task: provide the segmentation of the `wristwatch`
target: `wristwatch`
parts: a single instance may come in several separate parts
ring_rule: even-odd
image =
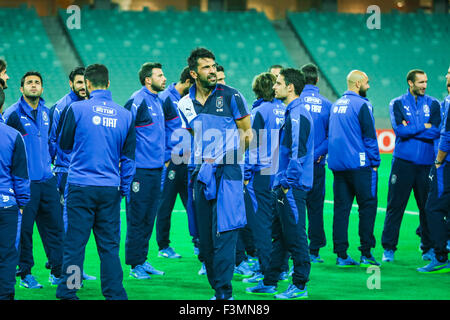
[[[443,162],[436,160],[435,160],[434,164],[437,165],[442,165],[443,163]]]

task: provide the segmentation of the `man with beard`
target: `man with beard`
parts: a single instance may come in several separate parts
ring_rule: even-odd
[[[131,111],[136,128],[136,173],[133,180],[130,194],[127,198],[126,204],[127,216],[127,231],[125,247],[125,263],[131,266],[130,275],[137,279],[150,279],[149,274],[164,275],[163,271],[155,270],[147,260],[149,242],[153,229],[161,194],[161,177],[163,166],[169,166],[170,156],[166,156],[166,137],[171,137],[173,131],[180,126],[180,119],[176,109],[172,103],[164,103],[157,94],[165,89],[166,80],[160,63],[147,62],[143,64],[139,72],[139,79],[143,87],[134,93],[125,105],[126,109]]]
[[[435,159],[434,154],[434,140],[439,137],[439,128],[441,120],[440,104],[436,99],[425,94],[427,86],[427,76],[424,71],[416,69],[407,73],[408,90],[405,94],[392,100],[389,107],[392,125],[396,138],[389,184],[387,209],[382,236],[382,243],[384,250],[383,261],[390,262],[394,261],[394,253],[397,247],[402,218],[412,190],[414,190],[414,194],[419,210],[419,216],[421,235],[421,248],[424,260],[430,260],[432,255],[430,251],[432,244],[426,218],[425,207],[429,190],[429,173]]]
[[[195,211],[200,243],[200,260],[205,262],[206,271],[209,283],[215,291],[214,300],[225,300],[232,299],[232,287],[231,282],[233,275],[235,263],[235,254],[238,230],[246,225],[243,191],[243,169],[242,162],[244,153],[252,139],[250,119],[245,100],[240,92],[225,85],[217,84],[217,79],[215,57],[212,52],[204,48],[197,48],[192,51],[188,59],[188,63],[191,75],[195,80],[195,84],[189,89],[189,94],[182,98],[178,105],[184,128],[188,129],[194,136],[194,161],[196,167],[192,175],[194,183],[194,191]]]
[[[374,226],[377,209],[377,169],[380,163],[380,158],[373,114],[373,108],[366,96],[366,92],[370,88],[368,76],[364,72],[357,70],[352,70],[347,77],[348,91],[332,105],[329,123],[329,153],[328,162],[329,168],[333,171],[334,179],[333,190],[334,196],[333,237],[334,246],[333,250],[337,255],[337,267],[348,267],[360,265],[348,255],[348,227],[350,213],[355,195],[359,208],[359,233],[361,244],[359,248],[361,252],[360,264],[364,266],[379,265],[371,253],[371,249],[375,247]]]
[[[57,182],[51,171],[51,161],[48,142],[49,122],[49,109],[45,106],[45,102],[41,97],[43,90],[42,76],[37,71],[29,71],[22,77],[20,89],[23,95],[19,100],[5,111],[4,118],[6,123],[20,132],[24,138],[28,160],[31,194],[30,200],[23,212],[20,242],[20,250],[19,269],[16,274],[21,277],[20,286],[31,289],[42,288],[31,273],[31,269],[34,264],[33,257],[33,232],[34,222],[39,225],[42,240],[47,250],[51,273],[49,280],[52,285],[56,285],[61,275],[63,235],[64,231],[59,195],[57,189]]]
[[[178,193],[188,214],[189,229],[195,245],[196,241],[191,224],[193,217],[189,217],[189,212],[187,207],[188,203],[188,180],[187,163],[175,164],[171,159],[171,155],[174,143],[171,136],[166,136],[166,156],[165,161],[169,161],[169,165],[164,171],[162,196],[159,205],[156,222],[157,241],[159,249],[158,256],[172,259],[181,257],[182,256],[175,252],[173,248],[169,246],[170,241],[169,239],[171,223],[171,215]],[[166,89],[159,94],[159,96],[163,102],[163,105],[168,105],[169,110],[174,105],[178,105],[179,100],[188,93],[190,86],[194,83],[194,79],[190,75],[189,67],[185,67],[182,72],[178,83],[173,83]],[[185,154],[181,153],[175,156],[182,158]],[[176,129],[181,128],[181,120],[179,125]]]
[[[67,180],[68,170],[70,163],[70,155],[62,151],[57,142],[62,126],[68,106],[75,102],[87,99],[84,76],[85,68],[83,67],[77,67],[72,70],[69,76],[69,84],[71,91],[59,100],[50,110],[50,122],[49,145],[50,153],[54,166],[53,171],[57,178],[57,184],[60,196],[60,201],[63,207],[63,213],[64,229],[67,230],[67,219],[66,212],[64,208],[65,188]],[[83,280],[95,280],[96,278],[83,273]],[[47,268],[51,267],[47,264],[45,264]]]

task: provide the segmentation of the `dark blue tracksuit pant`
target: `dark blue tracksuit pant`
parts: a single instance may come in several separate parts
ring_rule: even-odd
[[[413,191],[419,211],[419,216],[421,233],[422,251],[427,252],[432,246],[432,245],[425,212],[425,207],[429,191],[429,176],[431,165],[417,165],[405,160],[398,158],[394,158],[392,162],[392,166],[389,183],[388,196],[388,200],[386,214],[382,236],[382,244],[384,249],[396,251],[399,237],[401,223],[412,189]]]
[[[251,229],[260,265],[260,272],[264,275],[269,265],[271,249],[272,247],[272,225],[273,215],[274,195],[271,189],[271,175],[261,175],[261,171],[257,171],[244,189],[245,191],[245,202],[248,226]]]
[[[156,236],[159,250],[169,247],[170,242],[169,238],[170,234],[171,220],[171,216],[178,193],[185,208],[187,208],[188,195],[187,184],[187,164],[183,164],[175,165],[171,160],[165,172],[164,185],[157,213],[156,224]]]
[[[194,188],[194,199],[196,211],[195,211],[197,227],[199,237],[200,261],[204,261],[208,280],[211,286],[215,291],[215,295],[217,300],[229,299],[232,295],[232,288],[231,281],[233,277],[235,264],[236,246],[238,235],[240,229],[236,229],[219,233],[217,225],[217,199],[213,200],[207,200],[204,193],[205,189],[205,185],[197,180],[197,175],[193,172]],[[216,173],[216,178],[217,188],[219,186],[223,171],[223,166],[218,166]]]
[[[68,184],[66,203],[68,222],[68,227],[64,244],[63,276],[56,292],[56,297],[60,299],[77,299],[76,294],[82,279],[85,248],[92,230],[95,238],[100,259],[100,273],[102,293],[107,300],[127,300],[127,295],[123,286],[123,273],[119,256],[120,234],[120,209],[121,197],[118,187],[80,186]]]
[[[22,219],[20,247],[19,270],[18,274],[23,278],[30,273],[34,264],[33,255],[33,232],[34,222],[36,221],[41,237],[47,252],[49,263],[51,267],[51,273],[57,277],[59,277],[61,273],[64,231],[61,211],[60,198],[57,189],[55,176],[50,179],[42,182],[31,181],[30,187],[31,193],[30,201],[24,209]]]
[[[334,241],[334,253],[345,255],[349,246],[348,237],[348,232],[349,218],[354,198],[356,195],[356,200],[359,207],[359,229],[360,245],[359,249],[363,255],[370,256],[370,250],[375,247],[374,227],[377,210],[377,183],[378,177],[377,172],[370,167],[365,167],[360,169],[344,171],[334,171],[334,182],[333,186],[334,194],[333,243]]]
[[[306,203],[308,218],[308,237],[310,242],[309,245],[310,252],[318,252],[318,250],[326,245],[326,239],[324,229],[323,214],[325,194],[325,166],[316,164],[314,167],[314,181],[312,189],[307,193]]]
[[[426,206],[426,214],[428,226],[432,242],[436,257],[440,262],[444,262],[448,260],[448,251],[446,248],[448,237],[448,224],[450,220],[450,162],[446,162],[437,169],[433,165],[430,174],[431,183],[430,184],[430,190]]]
[[[307,192],[299,189],[292,188],[285,194],[281,188],[275,189],[277,202],[272,227],[272,235],[273,239],[271,251],[271,257],[269,266],[264,276],[264,284],[276,286],[289,252],[293,261],[294,269],[292,280],[293,284],[299,287],[303,287],[309,280],[310,268],[311,270],[310,257],[308,251],[308,241],[306,231],[306,209],[305,205]]]
[[[15,278],[15,273],[19,255],[18,250],[18,243],[20,235],[20,230],[19,217],[20,215],[18,206],[13,206],[6,208],[0,207],[0,300],[14,300],[16,279]]]
[[[137,168],[131,187],[130,195],[127,200],[126,206],[127,216],[127,232],[125,246],[125,262],[133,268],[137,265],[143,264],[147,259],[149,247],[149,243],[152,233],[159,203],[161,192],[161,176],[162,168],[150,169],[145,169]]]

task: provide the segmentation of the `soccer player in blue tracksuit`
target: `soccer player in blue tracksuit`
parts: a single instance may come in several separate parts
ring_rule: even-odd
[[[244,178],[245,202],[248,225],[252,233],[259,262],[259,269],[253,277],[242,280],[247,283],[254,283],[262,279],[269,266],[272,243],[273,196],[272,187],[275,172],[273,168],[277,161],[273,159],[274,153],[278,148],[279,138],[279,131],[283,123],[286,106],[279,100],[275,98],[275,92],[273,88],[277,78],[267,71],[255,77],[252,87],[257,99],[253,104],[251,115],[253,134],[252,144],[246,154],[246,158]]]
[[[7,81],[9,78],[8,74],[7,73],[7,64],[5,60],[1,59],[0,60],[0,86],[1,86],[3,90],[7,89]]]
[[[251,139],[251,124],[245,100],[236,89],[217,83],[215,56],[212,52],[204,48],[198,48],[192,51],[188,59],[188,64],[195,83],[190,89],[189,94],[181,99],[178,106],[184,125],[194,136],[194,145],[196,169],[193,173],[194,185],[195,212],[200,244],[200,254],[204,259],[208,280],[215,293],[213,299],[222,300],[232,299],[232,288],[231,281],[234,273],[236,244],[239,229],[246,225],[246,218],[244,209],[243,180],[243,154]]]
[[[51,272],[49,280],[54,286],[61,274],[63,233],[63,222],[59,197],[56,185],[56,180],[51,171],[51,163],[48,140],[49,124],[49,110],[41,96],[43,89],[42,77],[39,72],[31,71],[22,76],[20,89],[23,95],[18,102],[9,107],[4,114],[4,119],[7,124],[20,132],[24,138],[28,159],[28,165],[31,193],[31,197],[23,212],[21,230],[19,268],[17,274],[21,276],[20,286],[33,289],[42,287],[31,274],[31,270],[34,264],[33,255],[33,230],[34,222],[39,225],[42,241],[47,249],[49,262],[51,266]]]
[[[57,179],[57,184],[60,196],[60,201],[64,211],[65,186],[66,186],[68,170],[70,162],[70,155],[62,151],[59,147],[57,140],[60,132],[67,108],[69,106],[74,102],[85,100],[87,97],[84,78],[85,67],[75,67],[69,75],[69,84],[71,91],[59,100],[50,110],[50,122],[49,147],[53,165],[54,163],[53,171]],[[96,278],[83,273],[83,280],[95,280]],[[67,230],[67,218],[65,212],[63,213],[64,229]]]
[[[76,293],[81,284],[85,248],[92,230],[95,238],[100,259],[101,287],[104,298],[114,300],[126,300],[127,296],[122,283],[123,275],[119,254],[120,236],[120,210],[121,198],[129,195],[131,182],[135,171],[135,128],[131,113],[114,102],[109,91],[109,77],[107,68],[103,65],[95,64],[87,67],[85,72],[86,88],[91,99],[73,103],[66,112],[59,142],[60,148],[71,154],[67,183],[67,195],[65,203],[68,220],[68,225],[64,245],[63,276],[56,291],[56,297],[60,299],[78,299]]]
[[[181,255],[178,254],[169,246],[170,242],[169,238],[171,223],[171,216],[178,193],[185,208],[187,208],[188,194],[187,177],[188,179],[187,167],[187,163],[183,163],[175,164],[171,157],[174,143],[172,136],[166,135],[166,156],[165,161],[170,161],[163,177],[164,184],[162,194],[157,213],[156,224],[156,236],[159,249],[159,256],[169,258],[181,258]],[[179,100],[188,93],[190,87],[194,81],[190,75],[189,67],[185,67],[182,72],[178,83],[173,83],[166,89],[159,94],[160,99],[163,101],[163,105],[168,105],[170,109],[172,104],[176,107]],[[181,128],[181,121],[178,121],[178,128],[173,129]],[[184,154],[175,155],[182,158]],[[192,226],[188,229],[192,230]],[[193,241],[195,244],[195,237]]]
[[[448,155],[450,151],[450,118],[449,114],[450,102],[450,94],[444,101],[444,119],[442,123],[438,152],[435,163],[430,172],[430,190],[426,204],[426,216],[428,228],[432,242],[432,246],[435,255],[431,257],[431,262],[424,267],[418,269],[419,272],[432,273],[445,273],[450,272],[450,263],[448,259],[448,249],[447,245],[448,237],[448,225],[450,217],[450,156]]]
[[[337,266],[342,267],[359,265],[346,253],[349,246],[348,239],[348,231],[349,217],[355,195],[359,208],[359,233],[361,244],[359,248],[361,255],[360,262],[361,266],[379,265],[371,253],[371,249],[375,247],[374,227],[377,209],[377,169],[380,163],[380,157],[373,115],[373,108],[366,97],[366,93],[369,88],[369,79],[365,73],[357,70],[352,70],[347,77],[348,91],[332,105],[329,123],[329,149],[328,164],[334,175],[334,206],[333,233],[334,251],[337,255]]]
[[[328,152],[328,131],[331,102],[319,94],[319,89],[316,85],[318,81],[318,68],[313,64],[307,64],[300,69],[305,75],[306,84],[300,97],[304,102],[307,109],[310,113],[314,123],[314,179],[313,188],[308,193],[306,202],[308,218],[308,232],[310,256],[312,263],[322,263],[323,261],[320,257],[319,250],[326,245],[326,239],[324,229],[323,214],[323,210],[325,195],[325,159]]]
[[[439,137],[439,127],[441,122],[440,105],[436,99],[425,94],[427,83],[427,76],[423,70],[411,70],[406,77],[409,88],[405,94],[392,100],[389,107],[391,120],[396,139],[389,184],[387,209],[382,236],[382,244],[384,249],[383,260],[387,262],[393,261],[398,242],[401,222],[412,189],[419,209],[419,215],[421,234],[421,248],[424,255],[432,248],[431,240],[426,218],[425,207],[429,190],[429,181],[428,176],[434,161],[434,146],[433,141]]]
[[[313,184],[314,132],[314,124],[311,116],[300,97],[302,91],[305,85],[305,76],[301,71],[291,68],[281,70],[274,87],[276,98],[282,100],[286,106],[285,120],[280,133],[279,156],[278,168],[273,184],[276,195],[276,208],[274,215],[272,230],[273,239],[270,263],[263,280],[259,282],[257,286],[250,288],[245,291],[252,294],[275,294],[276,299],[300,299],[308,297],[306,284],[309,280],[309,276],[311,267],[306,230],[306,197]],[[292,278],[292,282],[284,293],[277,294],[277,285],[286,257],[290,252],[294,266]]]
[[[0,251],[0,300],[13,300],[15,292],[15,272],[18,261],[19,253],[19,244],[21,217],[25,205],[29,202],[30,196],[30,183],[28,173],[27,158],[24,141],[21,134],[16,130],[3,123],[1,115],[5,96],[3,90],[3,85],[0,85],[0,139],[2,143],[0,150]]]
[[[161,194],[161,175],[163,166],[168,166],[170,158],[170,151],[166,149],[166,137],[171,137],[173,131],[180,126],[180,119],[176,109],[171,100],[167,99],[163,102],[157,94],[165,89],[166,79],[162,70],[162,65],[158,63],[144,63],[139,72],[139,79],[143,87],[134,93],[124,107],[131,111],[136,128],[136,173],[133,179],[131,191],[126,203],[127,217],[127,232],[125,248],[125,263],[131,266],[130,276],[139,279],[150,279],[149,274],[165,274],[153,268],[147,260],[149,242],[153,229]]]

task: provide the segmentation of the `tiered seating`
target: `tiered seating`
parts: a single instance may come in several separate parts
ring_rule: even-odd
[[[68,30],[76,49],[85,64],[104,63],[110,69],[111,89],[114,98],[120,103],[124,103],[134,91],[140,87],[137,74],[140,67],[144,62],[151,61],[161,62],[169,84],[178,80],[182,69],[187,65],[187,59],[192,49],[201,45],[215,52],[217,62],[223,65],[226,71],[227,83],[241,91],[250,104],[254,98],[251,85],[254,76],[266,70],[273,64],[292,65],[292,62],[271,24],[264,14],[253,12],[209,12],[189,11],[185,12],[169,11],[152,12],[148,11],[134,12],[91,10],[83,8],[81,12],[81,30]],[[67,15],[65,11],[59,11],[60,17],[65,21]]]
[[[6,93],[5,108],[16,102],[21,94],[19,89],[21,77],[28,71],[33,70],[40,71],[43,77],[44,90],[43,97],[50,108],[60,97],[66,93],[68,89],[67,78],[55,53],[42,24],[34,9],[28,9],[23,8],[0,8],[0,56],[6,59],[8,65],[7,69],[9,77],[8,84],[9,88]]]
[[[425,69],[429,78],[427,93],[440,99],[446,95],[445,82],[445,75],[449,65],[450,33],[450,22],[448,15],[416,13],[403,14],[395,13],[381,15],[381,29],[371,30],[367,28],[366,22],[369,15],[313,12],[291,13],[287,15],[294,28],[321,69],[336,90],[341,94],[346,90],[346,76],[351,69],[359,69],[364,71],[369,75],[371,88],[368,92],[368,97],[374,105],[375,117],[389,118],[388,105],[391,99],[402,94],[407,91],[406,75],[408,71],[414,68]]]

